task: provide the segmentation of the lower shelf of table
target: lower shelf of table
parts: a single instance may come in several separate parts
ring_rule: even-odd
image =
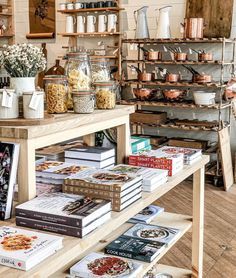
[[[137,278],[142,277],[154,266],[157,264],[157,263],[170,249],[192,226],[192,217],[178,214],[163,212],[153,220],[151,224],[169,227],[172,228],[176,228],[180,230],[180,233],[176,236],[174,241],[170,244],[150,263],[136,261],[143,264],[143,269]],[[104,247],[121,235],[133,225],[129,223],[125,223],[116,230],[98,242],[86,252],[82,253],[76,257],[73,263],[75,263],[91,252],[102,252],[103,254]],[[54,278],[61,278],[68,274],[68,270],[73,264],[70,263],[62,268],[62,269],[50,277]]]
[[[176,278],[191,277],[192,272],[191,271],[191,270],[180,268],[170,266],[161,264],[158,264],[156,267],[156,273],[167,273],[173,276],[173,278]]]

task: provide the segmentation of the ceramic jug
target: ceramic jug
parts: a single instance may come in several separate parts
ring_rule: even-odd
[[[171,38],[170,23],[170,16],[169,14],[172,7],[173,6],[166,6],[164,7],[159,9],[159,14],[157,22],[157,38],[163,38],[161,39],[167,38]]]
[[[77,17],[77,33],[84,33],[85,31],[85,17],[81,15],[80,15],[78,16]]]
[[[149,38],[149,32],[147,20],[147,12],[148,6],[143,6],[143,7],[135,11],[134,12],[134,16],[136,24],[136,28],[135,37],[137,39],[142,39]]]

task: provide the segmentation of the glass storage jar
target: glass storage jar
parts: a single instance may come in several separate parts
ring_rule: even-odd
[[[113,82],[107,82],[105,83],[94,83],[95,88],[96,92],[96,107],[99,109],[114,109],[116,104],[116,98],[115,83]]]
[[[91,60],[92,80],[95,83],[102,82],[106,82],[110,81],[110,71],[109,60],[108,60],[104,58],[94,58],[92,59]]]
[[[47,105],[47,112],[51,114],[67,113],[68,99],[68,86],[67,77],[62,75],[63,76],[57,75],[49,75],[44,78],[45,82],[46,101]]]
[[[72,92],[73,102],[74,111],[75,113],[84,114],[89,114],[94,112],[95,102],[95,95],[93,91],[81,91],[79,92]]]

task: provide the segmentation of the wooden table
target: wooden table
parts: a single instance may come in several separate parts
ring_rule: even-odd
[[[174,278],[179,278],[191,273],[193,277],[202,278],[203,268],[203,236],[204,214],[204,169],[209,160],[209,156],[205,156],[190,166],[185,166],[184,169],[174,176],[169,178],[168,182],[150,193],[143,192],[141,199],[121,212],[112,212],[112,218],[100,227],[82,239],[65,236],[63,242],[64,247],[54,255],[48,258],[28,272],[19,271],[4,266],[0,267],[0,277],[9,278],[30,277],[44,278],[49,277],[58,278],[65,277],[65,272],[75,263],[89,252],[94,251],[101,251],[103,247],[131,226],[125,222],[135,215],[144,208],[152,203],[193,174],[193,216],[179,215],[165,212],[157,217],[154,221],[154,223],[180,229],[180,232],[173,243],[172,243],[151,263],[143,263],[143,272],[136,278],[139,278],[161,259],[164,254],[188,231],[192,228],[192,270],[186,270],[162,265],[158,265],[158,270],[165,272],[172,273]],[[2,222],[1,225],[13,225],[12,222]],[[128,132],[127,127],[123,128],[123,132]],[[117,146],[119,151],[120,144]]]
[[[129,122],[129,115],[134,112],[134,106],[125,106],[119,105],[113,110],[97,110],[92,114],[80,114],[68,113],[59,115],[55,115],[55,119],[50,123],[43,125],[19,126],[0,126],[0,141],[15,142],[20,143],[20,152],[18,177],[19,193],[19,202],[21,203],[36,197],[35,164],[35,150],[47,146],[83,136],[85,140],[89,145],[93,144],[94,136],[93,138],[94,133],[103,130],[114,127],[117,127],[117,131],[119,150],[117,153],[117,162],[122,163],[124,159],[129,153],[129,139],[130,135]]]

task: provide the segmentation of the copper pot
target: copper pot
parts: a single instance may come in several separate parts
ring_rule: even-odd
[[[166,82],[176,82],[180,81],[180,75],[178,74],[177,74],[170,73],[166,74],[166,78],[165,76]]]
[[[142,100],[149,100],[155,96],[156,90],[155,90],[148,88],[135,88],[134,87],[133,92],[137,99]]]
[[[150,52],[145,52],[144,56],[146,60],[151,61],[160,60],[162,59],[162,55],[160,51],[148,51]]]
[[[184,21],[184,38],[197,39],[199,39],[203,38],[204,23],[204,19],[202,18],[185,18]]]
[[[213,54],[211,53],[199,53],[198,56],[198,60],[201,61],[212,61],[213,59]]]
[[[179,53],[174,53],[174,59],[177,61],[186,61],[187,59],[187,53],[181,53],[177,52]]]
[[[185,91],[176,89],[167,89],[169,90],[164,90],[163,93],[163,95],[166,100],[173,101],[179,100],[183,99],[183,98],[185,95]]]
[[[193,77],[193,82],[196,83],[208,83],[212,82],[212,77],[211,75],[203,74],[194,74]]]
[[[155,74],[153,73],[141,72],[143,73],[138,73],[138,80],[143,82],[147,82],[151,81],[155,79]]]

